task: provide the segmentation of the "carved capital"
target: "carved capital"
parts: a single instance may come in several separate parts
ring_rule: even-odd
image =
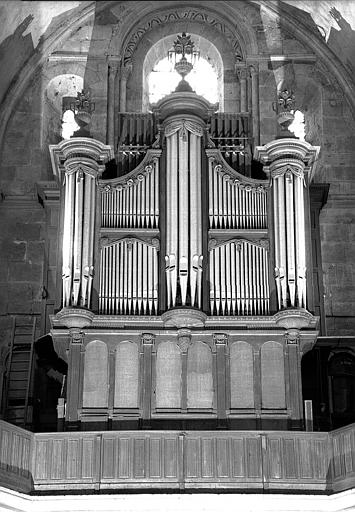
[[[237,65],[236,69],[236,73],[238,77],[239,81],[248,79],[247,78],[247,68],[245,67],[238,67]]]
[[[155,341],[155,337],[153,334],[149,333],[142,333],[141,338],[142,345],[148,345],[153,346]]]
[[[127,64],[121,68],[120,74],[121,80],[125,80],[127,81],[132,71],[132,64]]]
[[[289,329],[285,334],[285,340],[287,345],[295,345],[299,344],[300,338],[300,333],[298,329]]]
[[[227,345],[228,341],[228,335],[223,333],[215,333],[217,334],[213,334],[213,338],[215,345]]]
[[[187,352],[189,347],[191,344],[191,333],[190,329],[179,329],[178,332],[178,344],[182,352],[185,353]]]
[[[82,345],[83,343],[84,338],[84,334],[81,330],[72,328],[73,329],[69,329],[70,337],[70,342],[71,344]]]

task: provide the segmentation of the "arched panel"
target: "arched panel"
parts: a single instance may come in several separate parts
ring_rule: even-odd
[[[164,342],[159,345],[157,353],[156,370],[156,408],[181,408],[181,384],[182,368],[181,353],[176,343],[170,342]]]
[[[106,344],[104,342],[95,340],[91,342],[86,346],[84,362],[84,373],[83,396],[83,407],[107,407],[108,403],[108,352]]]
[[[212,408],[213,404],[213,385],[212,362],[212,356],[211,349],[205,344],[201,342],[194,342],[190,347],[188,351],[187,368],[187,408]]]
[[[138,406],[139,361],[138,356],[138,348],[136,344],[131,342],[120,342],[116,349],[115,368],[115,380],[114,403],[114,408],[137,408]]]
[[[279,343],[271,341],[263,344],[261,351],[261,381],[262,403],[262,407],[268,409],[284,409],[286,406],[285,391],[285,382],[284,361],[283,346]]]
[[[254,408],[254,378],[253,355],[253,350],[249,343],[240,341],[232,344],[230,348],[230,378],[231,408]]]

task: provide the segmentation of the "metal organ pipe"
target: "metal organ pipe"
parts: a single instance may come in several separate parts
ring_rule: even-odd
[[[202,268],[202,234],[201,211],[201,138],[203,134],[203,130],[201,126],[193,121],[185,120],[173,120],[166,125],[165,132],[167,143],[167,192],[166,213],[167,219],[166,242],[166,256],[167,308],[174,307],[177,303],[177,295],[179,290],[181,305],[188,304],[197,307],[201,307]]]
[[[158,251],[159,245],[157,239],[151,244],[135,238],[126,238],[116,241],[111,241],[102,238],[99,304],[100,313],[107,314],[156,314],[158,307]]]
[[[78,166],[65,172],[65,196],[63,238],[63,307],[80,306],[89,307],[91,303],[91,297],[94,267],[94,243],[95,221],[96,187],[96,176],[89,170]]]
[[[293,167],[286,167],[272,172],[273,184],[274,221],[275,243],[275,278],[279,309],[289,306],[306,308],[306,264],[305,241],[304,200],[304,190],[303,172]]]
[[[238,239],[218,244],[213,239],[210,244],[210,304],[211,314],[222,315],[236,314],[241,315],[263,315],[269,313],[268,257],[268,249],[266,241],[254,242]]]
[[[260,182],[246,181],[242,181],[243,177],[231,169],[227,173],[225,168],[220,164],[213,165],[212,157],[209,160],[209,215],[210,228],[215,229],[267,229],[267,221],[266,192],[264,187]]]

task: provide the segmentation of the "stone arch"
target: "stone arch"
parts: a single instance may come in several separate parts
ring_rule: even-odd
[[[224,73],[221,77],[221,82],[228,85],[223,87],[223,96],[231,102],[236,101],[237,97],[238,80],[235,71],[235,67],[236,57],[232,46],[223,33],[219,31],[213,26],[207,27],[199,21],[192,20],[187,24],[184,19],[180,19],[174,21],[174,31],[172,37],[172,22],[163,23],[144,33],[136,46],[132,55],[129,60],[132,66],[132,71],[128,79],[127,86],[127,111],[140,111],[144,105],[143,86],[144,77],[141,73],[153,62],[162,55],[166,49],[166,56],[172,40],[188,26],[188,33],[194,35],[194,40],[198,39],[203,42],[202,49],[202,54],[206,52],[208,47],[213,48],[213,52],[215,63],[218,64],[218,70]]]

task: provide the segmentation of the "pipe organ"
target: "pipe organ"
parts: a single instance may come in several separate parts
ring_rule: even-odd
[[[245,126],[238,116],[218,114],[210,115],[211,104],[190,93],[175,93],[160,101],[154,113],[145,115],[127,115],[123,125],[125,129],[125,142],[134,141],[142,148],[147,146],[143,160],[132,170],[119,177],[111,179],[97,179],[103,170],[103,154],[108,161],[107,146],[100,145],[97,141],[85,142],[85,148],[76,148],[83,140],[67,141],[52,147],[52,159],[62,177],[64,206],[62,268],[62,307],[95,307],[101,315],[158,315],[165,310],[190,307],[214,316],[249,316],[268,315],[273,308],[280,310],[290,307],[307,308],[307,269],[305,205],[309,154],[315,153],[299,140],[284,148],[286,139],[256,149],[256,157],[263,161],[270,180],[257,180],[240,173],[229,165],[211,139],[211,135],[224,151],[224,134],[240,138]],[[271,290],[269,272],[270,265],[274,266],[274,286],[277,296],[275,304],[270,303]],[[152,142],[153,119],[159,119],[161,139]],[[272,212],[272,226],[268,220],[268,212]],[[96,305],[92,304],[94,286]],[[270,232],[274,243],[269,247]]]
[[[317,320],[306,308],[311,310],[309,269],[311,264],[307,203],[310,166],[319,149],[293,138],[281,138],[255,149],[254,161],[260,160],[267,177],[255,180],[250,174],[260,175],[260,167],[252,167],[250,129],[257,143],[259,127],[258,66],[252,65],[249,95],[244,70],[241,76],[242,113],[215,112],[216,108],[190,89],[183,78],[176,91],[157,102],[151,113],[111,113],[109,123],[110,130],[119,129],[118,148],[112,148],[92,139],[75,137],[50,148],[53,168],[63,194],[61,309],[53,318],[56,343],[68,361],[66,420],[72,430],[90,425],[91,430],[100,429],[104,423],[109,429],[155,428],[203,429],[214,428],[298,428],[302,425],[303,409],[300,364],[303,351],[309,350],[316,339]],[[194,51],[190,36],[183,34],[177,41]],[[126,77],[121,90],[121,108],[126,105]],[[182,57],[179,66],[181,77],[190,67]],[[110,88],[110,105],[114,104],[114,94]]]

